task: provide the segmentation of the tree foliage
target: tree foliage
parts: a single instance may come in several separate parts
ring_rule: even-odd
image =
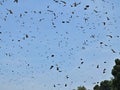
[[[87,90],[84,86],[80,86],[76,89],[79,90]]]
[[[100,90],[100,86],[99,85],[95,85],[93,89],[96,90]]]
[[[113,65],[112,74],[114,77],[114,78],[112,82],[113,82],[112,85],[114,90],[120,90],[120,59],[116,59],[115,62],[116,65],[114,67]]]
[[[113,81],[105,80],[101,82],[100,85],[101,86],[98,85],[94,85],[96,86],[92,89],[97,90],[111,90],[112,82]]]

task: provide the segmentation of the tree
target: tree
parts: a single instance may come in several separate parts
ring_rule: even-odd
[[[111,90],[112,85],[112,81],[106,80],[105,80],[100,83],[100,87],[99,85],[95,85],[93,89],[96,90]]]
[[[99,85],[95,85],[93,89],[94,90],[100,90],[100,86]]]
[[[106,80],[105,80],[101,82],[100,85],[100,90],[111,90],[112,85],[112,81]]]
[[[87,90],[84,86],[80,86],[76,89],[79,90]]]
[[[120,59],[115,59],[115,66],[113,66],[112,73],[112,74],[114,77],[113,81],[111,82],[113,82],[112,85],[114,90],[120,90]]]

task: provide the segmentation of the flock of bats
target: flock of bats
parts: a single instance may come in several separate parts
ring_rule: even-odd
[[[42,23],[46,21],[47,20],[46,17],[44,17],[45,14],[49,15],[49,14],[53,16],[50,22],[50,26],[54,29],[59,28],[59,25],[55,22],[58,21],[62,24],[66,24],[69,25],[73,20],[77,18],[80,19],[81,16],[75,13],[79,12],[76,10],[71,11],[69,14],[63,11],[64,12],[57,12],[51,9],[51,5],[47,5],[46,7],[46,11],[39,10],[39,11],[34,10],[24,11],[17,14],[12,9],[5,7],[6,12],[0,12],[0,21],[5,22],[7,22],[7,19],[11,17],[15,19],[17,21],[14,23],[17,23],[22,27],[24,28],[27,24],[25,23],[33,21],[33,25],[36,26],[35,23],[37,22]],[[81,7],[81,8],[86,12],[89,11],[90,14],[84,14],[83,18],[81,19],[85,22],[82,23],[84,24],[83,26],[80,24],[76,22],[76,27],[78,30],[78,31],[83,33],[84,34],[89,33],[89,30],[95,30],[100,27],[104,27],[103,28],[105,32],[105,30],[111,33],[105,35],[105,36],[108,40],[108,42],[111,42],[111,39],[117,39],[119,43],[120,38],[119,34],[117,35],[112,34],[111,32],[112,31],[108,29],[110,23],[116,23],[117,20],[109,15],[109,11],[100,11],[97,6],[92,10],[89,10],[92,6],[88,4],[84,5],[84,7],[82,7],[81,6],[82,2],[82,1],[79,0],[73,3],[70,4],[69,5],[67,0],[51,0],[51,2],[57,5],[61,5],[63,7],[75,8],[80,9],[77,7]],[[3,49],[7,49],[9,44],[10,45],[13,46],[10,48],[15,48],[16,46],[17,45],[12,45],[12,42],[18,42],[19,44],[17,44],[20,49],[23,50],[25,49],[24,45],[21,45],[20,43],[24,42],[26,39],[26,42],[34,42],[34,39],[39,38],[39,36],[31,35],[32,32],[34,32],[34,30],[32,31],[31,29],[28,33],[24,33],[23,29],[18,31],[19,33],[23,33],[21,37],[22,38],[12,37],[10,28],[7,28],[10,30],[6,31],[3,31],[2,25],[0,25],[0,44],[2,43],[3,45],[5,42],[6,48]],[[98,43],[100,45],[95,47],[98,48],[109,47],[111,52],[114,54],[120,54],[120,52],[114,49],[112,46],[101,40],[99,40],[99,35],[94,34],[96,33],[89,35],[89,39],[88,40],[84,40],[81,47],[71,48],[67,51],[70,52],[70,53],[68,56],[71,57],[71,55],[74,55],[74,53],[71,53],[75,49],[80,49],[85,50],[87,46],[88,47],[90,43],[94,43],[94,41]],[[58,47],[61,48],[66,46],[66,48],[69,41],[69,37],[66,36],[72,32],[68,30],[64,32],[64,34],[59,33],[59,31],[55,30],[54,33],[55,34],[63,38],[64,39],[59,40],[58,43]],[[60,68],[59,63],[55,64],[50,65],[48,69],[50,70],[50,71],[54,69],[58,71],[60,73],[62,73],[62,70],[64,70],[64,68]],[[103,17],[106,18],[101,22],[102,21],[94,22],[90,21],[90,16],[94,16],[92,15],[97,16],[94,18],[99,18],[98,20]],[[115,7],[113,3],[109,1],[105,0],[100,0],[104,3],[108,3],[111,5],[113,12]],[[6,57],[6,56],[10,57],[14,56],[15,53],[11,51],[12,52],[5,52],[4,56]],[[85,63],[83,58],[81,58],[80,61],[80,65],[76,67],[78,68],[76,69],[81,69],[81,65],[85,65],[83,64]],[[4,36],[8,35],[9,37],[9,42],[11,43],[6,43],[8,42],[4,40],[2,36],[6,37]],[[58,57],[56,55],[52,53],[51,55],[45,57],[48,58],[54,58]],[[8,1],[6,0],[0,0],[0,7],[5,3]],[[29,16],[29,20],[27,21],[22,18],[24,18],[28,17],[27,14],[31,15],[32,13],[34,17]],[[67,16],[65,20],[58,20],[59,17],[64,17],[64,15]],[[13,3],[14,4],[18,4],[20,0],[14,0]],[[31,64],[26,61],[25,61],[27,66],[31,68]],[[70,76],[69,75],[65,75],[65,77],[68,81],[70,78]],[[37,14],[41,16],[42,14],[43,16],[39,18],[34,16]],[[98,64],[96,66],[97,70],[98,69],[101,67],[103,67]],[[106,68],[104,68],[102,72],[104,75],[106,72]],[[53,87],[57,87],[58,86],[62,84],[54,84]],[[26,50],[26,53],[33,52],[29,50],[30,48]],[[64,87],[69,87],[67,83],[66,84],[65,82]],[[91,0],[92,3],[96,3],[96,0]],[[42,40],[37,42],[41,43],[45,41],[43,39],[43,41]],[[3,47],[4,46],[0,45],[0,50],[3,48]],[[16,54],[21,54],[19,53],[23,51],[18,51],[20,52],[16,52]],[[31,28],[33,26],[29,24],[29,28]],[[39,34],[39,27],[37,27],[37,30]],[[107,65],[107,61],[102,62]],[[38,21],[34,21],[35,19],[33,18],[37,18]],[[15,73],[14,69],[13,71],[12,69],[12,73]],[[36,47],[36,51],[38,49],[37,45]],[[49,53],[49,51],[51,48],[47,49]],[[86,29],[87,26],[88,28],[88,30],[84,30]],[[30,44],[31,43],[28,43],[28,48]],[[2,63],[0,63],[0,66],[2,66]],[[94,84],[98,84],[100,82],[98,82]],[[63,46],[62,46],[63,44],[67,44]],[[4,54],[1,51],[0,52],[0,53]],[[0,68],[0,71],[2,74],[1,70]],[[83,13],[85,13],[84,12],[80,12]],[[45,2],[47,3],[46,0]],[[65,43],[64,41],[65,38]],[[84,83],[86,82],[85,80]],[[41,1],[40,3],[42,3]],[[34,7],[33,5],[32,7]],[[47,46],[49,47],[49,45]],[[8,65],[7,63],[6,65]],[[74,82],[73,80],[72,82]]]

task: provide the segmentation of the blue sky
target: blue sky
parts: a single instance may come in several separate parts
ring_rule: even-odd
[[[120,32],[119,27],[120,29],[119,21],[120,23],[120,15],[119,11],[120,3],[118,0],[83,0],[85,1],[79,0],[65,0],[66,4],[61,0],[34,0],[36,1],[31,0],[27,1],[23,0],[19,0],[18,3],[15,3],[14,0],[0,0],[0,61],[0,90],[71,90],[83,85],[92,90],[92,88],[96,83],[101,81],[105,79],[111,79],[111,70],[114,63],[114,59],[120,58],[120,35],[119,37]],[[103,74],[103,69],[106,69],[105,73]],[[100,68],[96,68],[98,64]],[[51,65],[54,68],[50,69]],[[67,79],[66,77],[70,77]],[[74,5],[77,4],[77,6]]]

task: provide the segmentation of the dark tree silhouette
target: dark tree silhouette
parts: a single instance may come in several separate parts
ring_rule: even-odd
[[[93,89],[96,90],[100,90],[100,86],[99,85],[95,85]]]
[[[115,59],[115,66],[113,66],[112,73],[113,77],[114,76],[113,82],[112,86],[113,84],[113,89],[116,90],[120,90],[120,59]]]
[[[92,89],[97,90],[111,90],[112,82],[113,81],[105,80],[101,82],[99,87],[99,85],[97,85]]]
[[[79,90],[87,90],[84,86],[80,86],[76,89]]]
[[[111,81],[105,80],[101,82],[100,85],[100,90],[111,90],[111,85],[112,87]]]

